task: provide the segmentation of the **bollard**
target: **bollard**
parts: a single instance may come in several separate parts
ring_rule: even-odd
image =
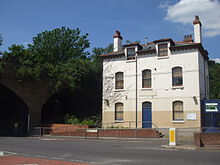
[[[169,145],[175,146],[176,144],[176,128],[170,128],[169,131]]]

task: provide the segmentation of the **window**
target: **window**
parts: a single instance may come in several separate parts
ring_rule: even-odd
[[[183,85],[182,72],[182,67],[175,67],[173,68],[172,69],[172,86],[182,86]]]
[[[135,59],[135,48],[128,48],[127,51],[127,58],[128,60],[133,59]]]
[[[115,120],[121,120],[119,121],[123,120],[123,103],[116,103],[115,106]]]
[[[176,121],[183,121],[184,117],[183,110],[183,102],[181,101],[174,101],[173,104],[173,120]]]
[[[117,72],[115,75],[115,88],[118,89],[122,89],[124,88],[123,85],[124,87],[123,83],[124,85],[123,78],[123,72]]]
[[[151,88],[151,70],[147,69],[148,70],[143,70],[142,73],[142,88]]]
[[[168,56],[168,48],[167,44],[162,44],[158,45],[158,56],[160,57],[164,56]]]

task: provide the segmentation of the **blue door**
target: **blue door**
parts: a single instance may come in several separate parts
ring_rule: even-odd
[[[143,102],[142,105],[142,128],[152,128],[152,109],[151,102]]]

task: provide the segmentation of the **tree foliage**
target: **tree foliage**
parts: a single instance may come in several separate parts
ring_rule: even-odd
[[[109,44],[106,48],[97,47],[93,48],[92,53],[92,60],[95,68],[97,72],[99,72],[101,75],[102,71],[102,60],[100,56],[100,55],[109,53],[113,51],[113,44]]]
[[[215,63],[215,61],[211,61],[210,59],[209,64],[209,78],[210,82],[209,80],[210,92],[210,99],[220,99],[220,65],[219,63]]]
[[[46,31],[39,34],[33,38],[33,43],[29,44],[27,48],[21,45],[13,45],[9,48],[9,52],[3,52],[2,65],[6,68],[11,68],[16,70],[17,77],[20,82],[24,83],[28,81],[34,80],[38,80],[42,79],[49,80],[53,86],[55,90],[65,87],[76,88],[80,86],[80,83],[90,71],[91,62],[87,57],[88,53],[85,49],[89,47],[89,41],[87,38],[88,34],[82,35],[79,29],[71,29],[63,27],[50,31]]]

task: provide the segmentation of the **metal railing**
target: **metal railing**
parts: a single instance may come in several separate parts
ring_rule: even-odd
[[[104,128],[135,128],[136,126],[136,121],[114,121],[116,122],[107,123],[103,123],[102,126]],[[154,129],[159,132],[159,129],[157,125],[151,121],[142,121],[140,122],[141,121],[137,122],[138,129],[139,128],[145,128],[143,127],[147,125],[148,127],[146,128],[150,128]]]
[[[162,140],[168,141],[169,135],[169,128],[159,128],[155,129],[147,128],[120,128],[116,127],[106,128],[108,127],[102,128],[76,128],[75,126],[71,127],[72,126],[67,126],[65,127],[59,127],[55,128],[49,127],[33,127],[31,130],[31,135],[34,136],[42,136],[46,137],[50,136],[64,136],[80,138],[90,138],[103,139],[101,138],[108,139],[120,138],[145,139],[156,139],[160,138]],[[205,133],[214,132],[220,132],[220,128],[200,128],[196,127],[198,128],[177,128],[176,131],[176,140],[177,144],[194,144],[194,133],[199,132],[207,132]],[[161,133],[164,136],[160,136]]]
[[[147,128],[137,128],[139,129],[133,128],[79,128],[67,126],[68,127],[59,127],[55,128],[47,127],[33,127],[31,130],[31,136],[68,136],[84,138],[131,138],[159,138],[159,134],[155,129]]]

